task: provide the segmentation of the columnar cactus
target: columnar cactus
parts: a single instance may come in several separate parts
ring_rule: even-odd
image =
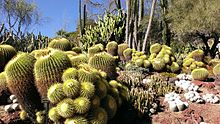
[[[45,56],[42,57],[37,60],[34,66],[34,70],[36,82],[36,86],[37,86],[39,92],[43,98],[46,98],[47,95],[47,91],[50,86],[55,83],[58,83],[62,81],[62,77],[63,71],[72,66],[70,60],[66,54],[61,51],[55,50],[53,51],[51,51],[51,53],[49,55]]]
[[[72,49],[71,44],[72,43],[68,42],[70,41],[65,38],[59,38],[57,39],[53,39],[48,45],[49,48],[57,49],[65,51],[71,50]]]
[[[33,73],[34,65],[35,61],[36,61],[34,57],[26,53],[22,53],[18,55],[17,56],[17,57],[11,60],[6,66],[5,70],[7,81],[8,86],[11,92],[16,95],[17,98],[23,109],[27,112],[29,116],[33,119],[35,118],[35,115],[34,114],[36,110],[41,110],[43,107],[41,103],[41,99],[39,94],[35,86],[34,81],[34,77]]]

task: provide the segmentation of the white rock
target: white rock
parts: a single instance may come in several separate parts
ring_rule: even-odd
[[[156,110],[152,108],[149,110],[152,114],[156,113]]]
[[[183,102],[187,109],[189,107],[189,103],[187,102]]]
[[[16,111],[19,110],[19,104],[17,103],[15,103],[11,105],[12,109]]]
[[[12,106],[11,105],[10,103],[8,106],[7,104],[4,108],[4,111],[8,112],[12,112],[13,110]]]
[[[12,101],[14,103],[18,103],[18,99],[17,98]]]
[[[12,101],[17,98],[16,97],[15,95],[14,95],[12,95],[8,98]]]
[[[184,103],[182,101],[177,103],[177,107],[179,111],[182,111],[186,108]]]
[[[169,103],[169,109],[173,112],[177,112],[178,110],[177,106],[175,102],[171,103]]]

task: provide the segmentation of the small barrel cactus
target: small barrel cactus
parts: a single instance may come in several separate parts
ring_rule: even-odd
[[[117,56],[118,49],[118,45],[117,42],[113,41],[110,42],[109,41],[106,47],[107,52],[113,56]]]
[[[195,80],[201,80],[201,81],[206,79],[209,75],[209,73],[207,69],[203,68],[197,68],[199,69],[194,69],[191,74],[192,74],[192,78]]]
[[[155,71],[161,71],[165,68],[165,64],[163,59],[154,59],[152,62],[152,66]]]
[[[124,56],[126,61],[128,61],[132,59],[132,51],[134,51],[130,48],[127,48],[127,49],[123,51],[123,56]]]
[[[72,50],[70,49],[72,48],[71,45],[70,41],[65,38],[59,38],[57,39],[53,39],[48,45],[49,48],[58,49],[64,51]]]
[[[217,64],[213,69],[214,76],[215,75],[218,79],[220,76],[220,64]]]
[[[161,46],[159,43],[156,43],[150,46],[150,51],[151,55],[153,53],[157,53],[155,54],[159,53],[162,47]]]
[[[124,50],[126,50],[128,47],[129,49],[128,44],[124,43],[123,44],[119,44],[118,47],[118,55],[120,58],[120,60],[124,61],[125,59],[125,58],[123,54]]]

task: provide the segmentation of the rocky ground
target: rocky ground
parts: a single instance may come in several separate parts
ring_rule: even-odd
[[[160,100],[160,104],[162,109],[161,112],[159,112],[151,117],[151,120],[136,120],[135,123],[140,124],[188,124],[199,124],[202,122],[204,122],[208,124],[220,124],[220,117],[219,119],[220,111],[220,104],[215,104],[205,103],[201,104],[189,102],[189,108],[185,109],[184,111],[176,112],[171,112],[168,107],[168,103],[164,102],[164,97],[161,97]],[[14,113],[9,113],[5,112],[3,106],[0,106],[0,124],[17,124],[24,123],[26,122],[21,122],[19,119],[19,111],[13,112]],[[220,98],[220,96],[219,91],[213,88],[211,89],[206,87],[202,87],[201,89],[200,87],[200,94],[208,93],[212,93],[216,95]],[[187,100],[182,97],[182,100],[185,101]],[[123,124],[123,121],[119,121],[122,122]],[[180,95],[183,96],[183,94]]]

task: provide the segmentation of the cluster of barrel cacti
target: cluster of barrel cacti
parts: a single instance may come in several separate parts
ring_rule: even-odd
[[[187,70],[191,71],[197,68],[200,68],[205,67],[205,64],[203,63],[204,53],[202,50],[198,49],[198,50],[193,51],[187,55],[187,56],[183,61],[183,68]]]
[[[172,49],[169,47],[168,46],[159,44],[160,43],[156,43],[150,46],[150,53],[151,53],[149,57],[142,52],[139,52],[135,50],[131,50],[132,59],[130,63],[127,63],[126,68],[131,66],[135,65],[139,67],[152,69],[152,70],[161,72],[162,71],[169,71],[174,73],[179,71],[180,69],[180,67],[178,63],[177,63],[175,58],[172,52]]]
[[[96,26],[92,27],[90,25],[87,29],[86,27],[85,33],[82,38],[81,41],[83,44],[83,48],[86,49],[94,45],[95,44],[101,43],[105,45],[106,45],[108,41],[113,40],[118,41],[116,42],[120,42],[123,40],[125,28],[125,17],[121,15],[121,13],[117,14],[119,15],[115,15],[108,13],[106,13],[103,19],[99,18],[99,19]]]
[[[80,64],[78,70],[75,68],[69,68],[65,70],[62,76],[62,82],[53,84],[49,89],[47,93],[47,97],[54,106],[49,110],[49,118],[54,122],[60,122],[64,121],[66,124],[75,123],[83,123],[88,124],[86,123],[99,124],[107,124],[108,120],[112,119],[115,115],[118,109],[122,103],[122,99],[127,98],[126,91],[121,84],[114,80],[108,82],[105,75],[103,75],[103,72],[99,71],[92,67],[87,64]]]

